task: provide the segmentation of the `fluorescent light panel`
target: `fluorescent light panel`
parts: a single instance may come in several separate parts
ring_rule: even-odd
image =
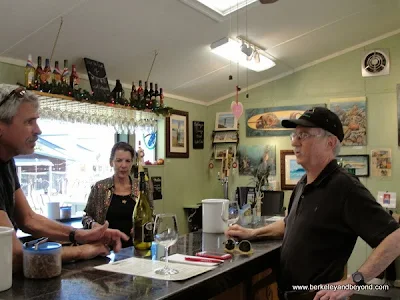
[[[213,10],[219,14],[223,16],[225,16],[233,12],[246,6],[246,4],[249,5],[259,0],[205,0],[196,0],[199,2]]]
[[[233,40],[233,39],[225,37],[225,38],[215,42],[211,45],[211,51],[216,54],[240,65],[247,68],[257,72],[263,71],[270,68],[274,67],[276,64],[270,59],[264,55],[259,50],[260,62],[256,63],[253,58],[248,62],[247,57],[241,50],[240,45],[241,47],[241,42]]]

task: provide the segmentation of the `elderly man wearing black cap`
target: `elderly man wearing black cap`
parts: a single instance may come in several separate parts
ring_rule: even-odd
[[[362,285],[379,275],[400,253],[400,234],[399,225],[380,205],[358,179],[340,167],[335,158],[340,150],[340,144],[344,137],[343,128],[338,116],[325,107],[316,107],[307,111],[298,119],[282,120],[282,126],[295,129],[290,136],[297,162],[305,169],[306,173],[299,181],[291,196],[286,218],[258,229],[244,228],[235,224],[226,231],[227,236],[245,239],[268,237],[283,237],[278,280],[279,294],[282,299],[304,297],[295,291],[297,285],[316,288],[319,292],[308,293],[309,299],[342,299],[354,293]],[[344,269],[359,236],[375,249],[366,262],[351,276],[341,282]],[[333,285],[345,287],[349,289],[340,288],[332,289]]]

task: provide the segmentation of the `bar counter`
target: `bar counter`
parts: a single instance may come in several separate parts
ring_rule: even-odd
[[[232,259],[225,262],[213,270],[183,281],[166,281],[103,271],[94,269],[95,266],[135,256],[133,247],[123,249],[117,254],[112,253],[106,257],[100,257],[90,260],[63,264],[62,273],[59,277],[48,279],[27,279],[21,274],[14,275],[12,288],[0,293],[0,299],[113,299],[241,299],[251,299],[257,291],[254,290],[255,282],[261,283],[264,288],[266,282],[260,282],[260,278],[272,277],[265,270],[277,263],[282,240],[252,241],[254,252],[251,256],[242,256],[238,254],[234,254]],[[177,253],[193,255],[197,252],[204,250],[214,251],[218,249],[222,251],[224,242],[227,238],[222,234],[212,234],[199,231],[181,236],[176,245],[171,247],[170,254]],[[268,296],[264,299],[276,298]]]

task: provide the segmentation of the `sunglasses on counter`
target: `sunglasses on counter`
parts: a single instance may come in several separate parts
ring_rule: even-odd
[[[0,107],[4,104],[13,96],[15,96],[19,98],[23,98],[25,96],[26,90],[24,87],[19,87],[11,91],[0,103]]]
[[[232,253],[238,253],[242,255],[249,255],[253,253],[253,250],[251,244],[248,240],[243,240],[239,242],[238,242],[233,239],[228,239],[225,243],[224,241],[225,247],[225,252]]]

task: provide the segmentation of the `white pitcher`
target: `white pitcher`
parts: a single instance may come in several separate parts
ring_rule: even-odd
[[[206,233],[223,233],[228,227],[228,221],[229,215],[228,211],[229,207],[229,200],[225,199],[203,199],[202,202],[202,231]]]
[[[11,288],[12,284],[12,236],[14,229],[9,227],[0,227],[0,285],[0,292]]]

